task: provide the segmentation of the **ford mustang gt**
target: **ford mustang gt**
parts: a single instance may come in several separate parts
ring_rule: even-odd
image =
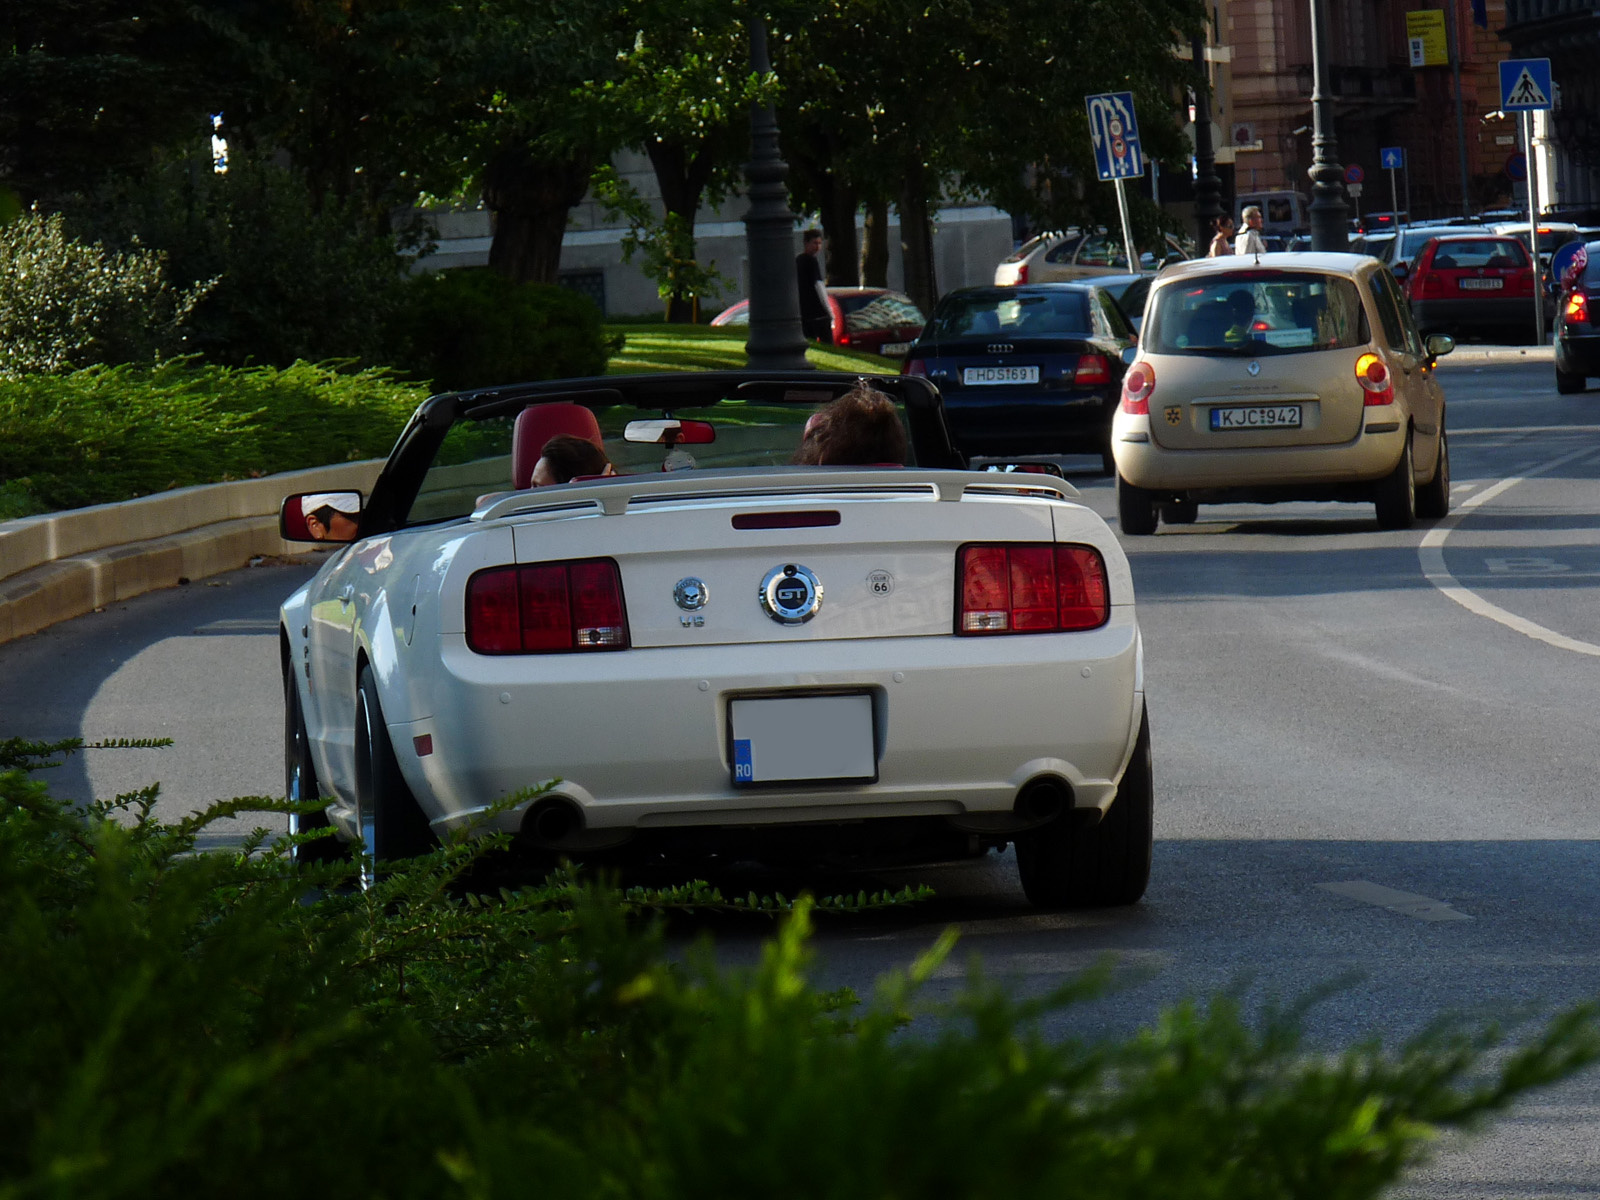
[[[288,497],[280,517],[286,539],[334,543],[318,572],[281,607],[288,796],[326,802],[299,827],[327,824],[377,862],[422,852],[437,839],[496,828],[539,853],[737,855],[805,862],[934,860],[1014,846],[1024,893],[1038,906],[1128,905],[1143,895],[1150,869],[1153,795],[1141,643],[1128,562],[1107,526],[1064,481],[1029,465],[972,472],[952,445],[937,388],[918,376],[874,379],[904,426],[907,461],[793,466],[808,421],[862,381],[823,373],[719,372],[556,381],[435,395],[416,410],[368,496],[332,491]],[[534,465],[554,436],[588,438],[617,472],[532,488]]]

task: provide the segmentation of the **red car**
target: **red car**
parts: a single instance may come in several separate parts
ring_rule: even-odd
[[[827,289],[832,319],[832,335],[834,345],[901,358],[922,330],[926,318],[909,297],[899,292],[880,288],[848,287],[831,287]],[[748,325],[748,300],[740,300],[717,315],[710,323],[714,326]]]
[[[1514,237],[1479,234],[1463,234],[1433,237],[1418,252],[1408,271],[1397,269],[1416,324],[1422,334],[1494,333],[1521,342],[1532,338],[1535,331],[1535,300],[1542,288],[1536,288],[1534,268],[1525,245]]]

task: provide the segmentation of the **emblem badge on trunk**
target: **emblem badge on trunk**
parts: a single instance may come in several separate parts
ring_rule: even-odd
[[[776,622],[790,626],[802,624],[813,618],[822,603],[823,588],[815,575],[803,565],[786,564],[772,569],[764,576],[758,591],[758,598],[764,611]]]
[[[688,612],[698,611],[706,605],[709,594],[707,585],[697,577],[687,577],[678,581],[674,588],[674,601],[681,610]]]
[[[1259,375],[1261,369],[1259,361],[1252,361],[1247,368],[1247,372],[1251,377],[1255,377]]]
[[[1164,411],[1165,418],[1170,425],[1176,426],[1180,424],[1182,411],[1180,406],[1169,406]]]

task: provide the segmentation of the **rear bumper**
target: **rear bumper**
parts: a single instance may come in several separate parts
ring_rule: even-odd
[[[1082,633],[963,638],[950,636],[630,650],[613,654],[489,658],[470,653],[459,635],[443,635],[434,717],[389,726],[402,770],[438,833],[480,819],[485,808],[521,790],[559,777],[554,792],[578,807],[589,830],[827,822],[885,816],[947,816],[1010,811],[1023,784],[1042,774],[1065,779],[1079,808],[1107,808],[1132,748],[1143,699],[1139,633],[1132,606],[1117,606],[1105,628]],[[726,716],[730,699],[746,694],[796,694],[818,689],[862,691],[872,697],[878,764],[877,782],[734,787]],[[517,830],[525,805],[497,815],[495,827]],[[414,737],[431,737],[432,753],[419,758]]]
[[[1411,310],[1416,324],[1423,329],[1448,331],[1452,329],[1493,329],[1513,325],[1532,324],[1534,317],[1534,303],[1531,297],[1487,297],[1483,298],[1411,301]]]
[[[1600,375],[1600,332],[1583,335],[1558,337],[1555,344],[1555,364],[1557,369],[1565,373],[1589,376]]]
[[[1133,485],[1154,490],[1216,489],[1375,482],[1393,471],[1405,448],[1405,418],[1391,406],[1380,409],[1368,409],[1365,419],[1372,429],[1347,442],[1330,445],[1175,450],[1159,446],[1150,441],[1150,417],[1118,413],[1114,421],[1112,447],[1119,475]]]
[[[956,445],[970,454],[996,455],[1001,454],[1099,452],[1106,445],[1115,401],[1109,394],[1077,394],[1063,391],[1000,395],[975,389],[941,388],[946,418]]]

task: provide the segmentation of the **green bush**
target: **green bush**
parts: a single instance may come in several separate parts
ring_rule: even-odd
[[[205,157],[166,163],[139,179],[110,181],[68,213],[69,224],[114,245],[144,244],[166,253],[170,278],[183,285],[215,279],[215,286],[192,314],[190,348],[217,363],[287,366],[298,360],[348,359],[371,365],[387,362],[386,331],[410,256],[394,233],[373,231],[370,217],[348,201],[313,195],[302,176],[282,167],[234,153],[227,174],[216,174]]]
[[[870,1003],[817,991],[807,979],[809,903],[800,903],[752,969],[719,969],[705,945],[685,955],[664,943],[659,913],[730,905],[702,887],[624,894],[559,876],[539,886],[486,895],[461,885],[463,873],[482,869],[492,845],[457,842],[355,891],[349,866],[296,870],[259,835],[235,852],[195,852],[207,819],[283,802],[242,799],[168,827],[149,820],[154,788],[82,811],[52,798],[32,774],[75,744],[47,746],[0,741],[0,1109],[0,1196],[98,1198],[323,1195],[489,1199],[544,1194],[579,1200],[700,1200],[704,1197],[1015,1197],[1029,1199],[1345,1200],[1379,1195],[1441,1128],[1469,1124],[1529,1088],[1567,1075],[1600,1053],[1594,1008],[1575,1009],[1501,1055],[1493,1031],[1436,1031],[1392,1053],[1371,1042],[1334,1055],[1306,1050],[1293,1012],[1246,1022],[1231,1003],[1180,1007],[1128,1040],[1048,1039],[1040,1027],[1105,982],[1091,975],[1040,999],[1019,1001],[975,972],[954,1003],[930,1005],[918,988],[951,949],[949,934],[908,972],[886,976]]]
[[[440,391],[535,380],[603,375],[611,349],[602,327],[601,314],[591,301],[571,290],[549,285],[519,284],[483,267],[417,275],[407,283],[405,298],[397,314],[392,341],[394,365],[433,382]]]
[[[210,285],[203,281],[178,292],[166,279],[164,254],[134,246],[120,254],[67,236],[61,215],[30,211],[0,226],[0,377],[37,372],[60,372],[99,363],[150,362],[183,349],[184,322]]]
[[[91,368],[63,375],[34,375],[0,380],[0,519],[121,500],[178,487],[385,456],[424,392],[377,369],[346,375],[330,365],[296,364],[288,368],[234,369],[175,360],[147,370],[128,366]]]

